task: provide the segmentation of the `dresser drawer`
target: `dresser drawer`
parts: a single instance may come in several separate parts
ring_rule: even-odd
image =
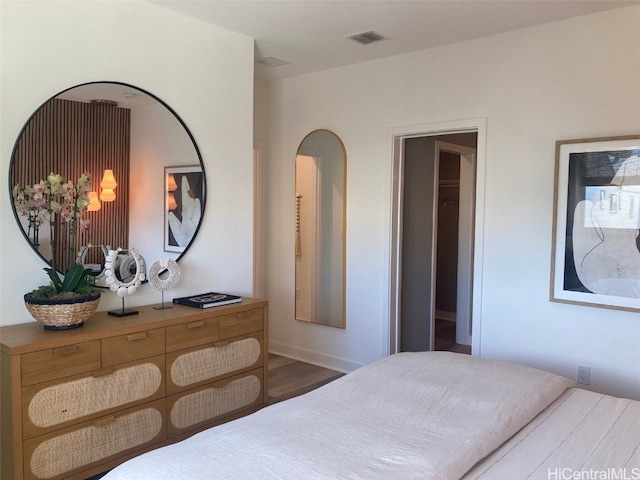
[[[261,308],[251,310],[227,315],[220,317],[219,324],[219,338],[222,339],[230,338],[254,332],[262,331],[264,328],[264,310]]]
[[[100,347],[100,340],[94,341],[74,344],[23,354],[21,358],[22,384],[24,386],[61,378],[101,368]]]
[[[23,437],[28,438],[62,427],[71,423],[102,415],[128,404],[147,402],[165,395],[164,374],[164,355],[130,364],[97,370],[91,373],[66,378],[62,381],[36,385],[24,388],[22,392],[23,406]]]
[[[203,348],[195,348],[172,353],[167,355],[167,392],[170,394],[186,388],[191,388],[199,384],[260,366],[263,362],[263,333],[259,332],[248,336],[227,340],[218,341]]]
[[[166,351],[169,352],[183,349],[216,341],[219,337],[218,332],[219,318],[206,318],[199,320],[172,326],[166,328]]]
[[[166,428],[164,419],[165,399],[152,402],[79,424],[50,434],[37,437],[24,442],[24,470],[26,479],[46,479],[83,470],[94,464],[98,465],[117,455],[143,448],[153,442],[158,442],[166,439]]]
[[[178,305],[169,310],[158,310],[151,306],[138,306],[139,315],[122,320],[115,320],[105,311],[98,312],[80,329],[50,332],[35,322],[0,327],[1,366],[0,385],[2,412],[0,419],[0,480],[83,480],[113,468],[127,459],[163,445],[183,439],[205,429],[254,412],[266,404],[268,387],[267,348],[268,301],[245,298],[242,303],[201,310]]]
[[[236,411],[260,405],[263,399],[263,368],[255,370],[210,384],[184,393],[175,395],[167,398],[167,409],[168,413],[167,436],[171,437],[230,414]]]
[[[102,366],[106,367],[163,354],[165,346],[165,330],[161,328],[107,338],[102,340]]]

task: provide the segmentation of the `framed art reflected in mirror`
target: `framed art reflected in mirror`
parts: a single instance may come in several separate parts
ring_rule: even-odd
[[[202,217],[204,205],[203,199],[204,189],[204,180],[202,168],[198,164],[188,166],[175,166],[165,167],[165,211],[164,234],[164,251],[181,253],[191,242],[198,228]]]

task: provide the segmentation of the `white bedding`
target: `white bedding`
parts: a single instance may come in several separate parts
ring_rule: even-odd
[[[466,480],[501,480],[513,477],[514,472],[518,473],[517,478],[537,480],[585,478],[594,479],[613,479],[640,480],[640,402],[608,396],[575,388],[571,388],[510,440],[462,478]]]
[[[310,393],[266,408],[254,414],[208,430],[179,443],[158,449],[131,460],[113,470],[104,480],[187,479],[404,479],[458,479],[475,464],[507,440],[573,384],[569,379],[523,366],[490,361],[469,356],[443,352],[399,353],[361,368]]]

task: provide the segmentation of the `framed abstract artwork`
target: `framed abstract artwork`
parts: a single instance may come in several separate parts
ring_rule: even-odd
[[[560,141],[556,142],[553,234],[550,297],[553,301],[640,312],[640,135],[628,136]]]
[[[188,166],[175,166],[165,167],[165,188],[164,251],[182,253],[191,242],[199,227],[204,208],[204,177],[201,165],[190,165]]]

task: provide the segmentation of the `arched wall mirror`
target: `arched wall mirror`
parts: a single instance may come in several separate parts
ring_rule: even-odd
[[[103,274],[105,247],[129,249],[136,248],[144,258],[152,262],[159,258],[181,259],[196,237],[204,211],[206,190],[204,170],[199,150],[185,124],[169,106],[149,92],[127,84],[116,82],[92,82],[70,88],[49,99],[28,119],[14,146],[9,173],[9,186],[14,194],[14,214],[24,237],[46,263],[55,257],[58,270],[63,271],[79,257],[95,272],[98,287]],[[32,186],[48,178],[51,171],[74,183],[85,173],[90,174],[89,195],[92,203],[81,215],[81,222],[85,228],[70,229],[60,213],[56,214],[56,226],[52,229],[24,210],[30,208],[15,202],[15,186]],[[125,254],[121,260],[126,267],[127,261]],[[52,236],[57,239],[55,243],[49,242]]]
[[[342,328],[346,328],[345,307],[345,250],[346,228],[346,151],[343,143],[337,135],[327,130],[315,130],[305,137],[298,148],[295,163],[295,205],[296,219],[295,242],[295,318],[302,321]]]

